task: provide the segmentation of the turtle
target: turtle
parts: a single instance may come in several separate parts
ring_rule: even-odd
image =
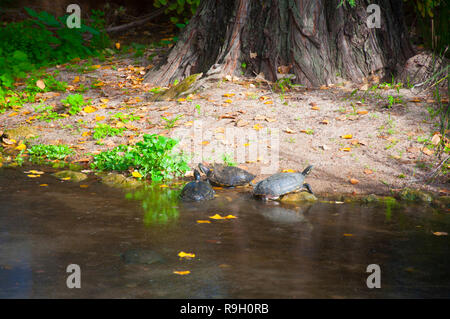
[[[313,194],[310,185],[306,183],[303,183],[305,178],[309,173],[313,167],[313,165],[309,165],[302,173],[278,173],[271,176],[261,181],[254,185],[253,194],[256,196],[261,197],[265,200],[273,200],[277,199],[281,196],[289,193],[302,190],[304,187],[309,193]]]
[[[214,198],[215,192],[208,181],[200,181],[200,173],[198,170],[194,170],[195,181],[190,182],[184,186],[180,196],[183,201],[195,201],[210,200]]]
[[[220,164],[215,164],[210,168],[206,166],[199,162],[198,166],[200,170],[206,175],[208,180],[213,184],[219,186],[228,187],[241,186],[249,184],[256,176],[241,168],[233,166],[227,166]]]

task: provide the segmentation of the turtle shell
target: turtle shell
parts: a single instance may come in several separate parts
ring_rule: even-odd
[[[245,170],[238,167],[216,164],[209,168],[199,164],[199,166],[206,175],[209,181],[214,184],[220,186],[231,187],[236,186],[240,186],[248,184],[256,177],[250,173]]]
[[[179,197],[184,201],[197,201],[210,200],[214,198],[215,192],[211,186],[209,182],[205,182],[200,180],[200,173],[195,170],[194,172],[195,180],[185,185]]]
[[[302,173],[277,173],[257,183],[254,189],[254,195],[275,198],[288,193],[293,192],[302,188],[305,177]]]

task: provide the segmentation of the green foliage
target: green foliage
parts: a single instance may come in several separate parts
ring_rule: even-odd
[[[32,158],[45,159],[53,160],[57,159],[61,160],[70,155],[74,153],[74,151],[64,144],[58,145],[40,144],[36,144],[38,145],[34,145],[28,149],[28,153]]]
[[[164,12],[170,16],[170,21],[178,27],[183,28],[187,23],[191,17],[196,11],[200,3],[200,0],[178,0],[170,2],[166,0],[154,0],[153,5],[157,8],[168,5],[166,11]]]
[[[94,129],[93,137],[96,141],[97,140],[104,138],[108,136],[112,136],[121,135],[125,128],[116,128],[109,126],[111,125],[106,124],[98,123]]]
[[[140,118],[141,117],[131,114],[124,114],[120,112],[119,112],[112,116],[112,118],[122,122],[125,123],[127,123],[131,121],[139,120]]]
[[[150,177],[154,181],[159,181],[176,177],[181,175],[189,169],[185,159],[181,154],[175,153],[173,149],[179,141],[163,136],[144,134],[143,141],[139,142],[132,146],[120,145],[109,151],[105,151],[94,156],[94,160],[92,164],[92,168],[102,171],[108,170],[125,171],[132,167],[145,177]]]
[[[59,71],[56,71],[52,74],[46,74],[42,71],[40,72],[33,72],[26,80],[26,92],[41,92],[62,91],[62,92],[66,91],[67,86],[67,82],[59,81],[54,78],[59,74]],[[39,80],[43,81],[45,85],[44,89],[39,88],[35,83]]]
[[[34,107],[35,112],[39,113],[40,114],[36,116],[36,119],[41,120],[48,122],[59,119],[63,118],[65,117],[58,113],[53,111],[53,107],[42,104],[35,106]]]
[[[98,40],[101,34],[97,29],[82,24],[80,28],[75,28],[71,29],[67,28],[65,23],[67,16],[56,18],[47,12],[43,11],[39,13],[29,8],[24,8],[30,17],[26,20],[19,22],[10,23],[5,26],[0,28],[0,60],[0,87],[11,88],[16,78],[21,78],[25,77],[26,73],[42,66],[47,66],[52,64],[63,63],[77,57],[84,57],[97,54],[99,49],[106,43]],[[82,36],[86,34],[90,34],[91,40],[86,42]]]
[[[224,153],[222,156],[222,159],[225,165],[228,166],[237,166],[237,163],[233,161],[233,160],[232,156],[229,155]]]
[[[176,122],[184,115],[179,115],[172,119],[169,119],[165,117],[162,116],[161,118],[166,122],[165,128],[168,129],[169,129],[173,128],[176,124]]]
[[[78,113],[82,110],[82,107],[88,104],[89,104],[89,102],[85,102],[83,96],[80,94],[71,94],[66,97],[66,99],[62,99],[61,101],[65,106],[69,108],[69,114],[74,115]]]

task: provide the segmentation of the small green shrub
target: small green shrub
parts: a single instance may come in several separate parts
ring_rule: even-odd
[[[71,94],[66,97],[66,99],[62,99],[61,101],[65,106],[69,108],[69,114],[74,115],[78,113],[82,110],[82,107],[90,103],[84,101],[84,97],[80,94]]]
[[[32,158],[53,160],[57,159],[61,160],[75,152],[67,146],[63,144],[59,145],[42,144],[38,144],[34,145],[28,149],[28,153]]]
[[[154,181],[159,181],[176,177],[181,175],[186,172],[189,168],[184,157],[180,153],[175,153],[173,149],[179,141],[163,136],[144,134],[143,141],[139,142],[132,146],[120,145],[109,151],[105,151],[94,156],[94,160],[92,164],[92,168],[102,171],[108,170],[123,171],[133,168],[139,172],[144,177],[149,177]]]
[[[108,136],[112,136],[121,135],[125,128],[116,128],[109,126],[111,125],[106,124],[98,123],[94,129],[93,137],[96,141],[97,140],[104,138]]]

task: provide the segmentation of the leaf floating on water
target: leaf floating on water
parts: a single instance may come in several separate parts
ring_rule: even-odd
[[[190,273],[190,271],[173,271],[174,274],[183,275],[191,274]]]
[[[225,219],[236,219],[237,217],[233,215],[228,215],[223,218]]]
[[[68,177],[61,178],[61,180],[69,180],[72,178],[70,176]]]
[[[197,223],[201,223],[199,224],[204,223],[211,223],[211,221],[207,220],[197,220]]]
[[[436,236],[446,236],[449,234],[446,232],[434,232],[432,233]]]
[[[348,237],[352,237],[353,235],[354,234],[344,233],[343,236]]]
[[[48,184],[41,184],[38,186],[44,187],[48,187]]]
[[[88,185],[83,184],[79,186],[81,187],[79,188],[87,188],[90,186]]]
[[[42,176],[40,175],[30,174],[26,176],[28,176],[28,177],[32,178],[36,178]]]
[[[224,219],[226,218],[221,216],[218,214],[213,215],[215,216],[211,216],[208,218],[215,219]]]
[[[344,202],[340,201],[336,201],[333,203],[338,204],[344,204]]]
[[[181,258],[194,258],[195,256],[195,254],[191,253],[186,253],[182,251],[179,254],[178,252],[178,256]]]

